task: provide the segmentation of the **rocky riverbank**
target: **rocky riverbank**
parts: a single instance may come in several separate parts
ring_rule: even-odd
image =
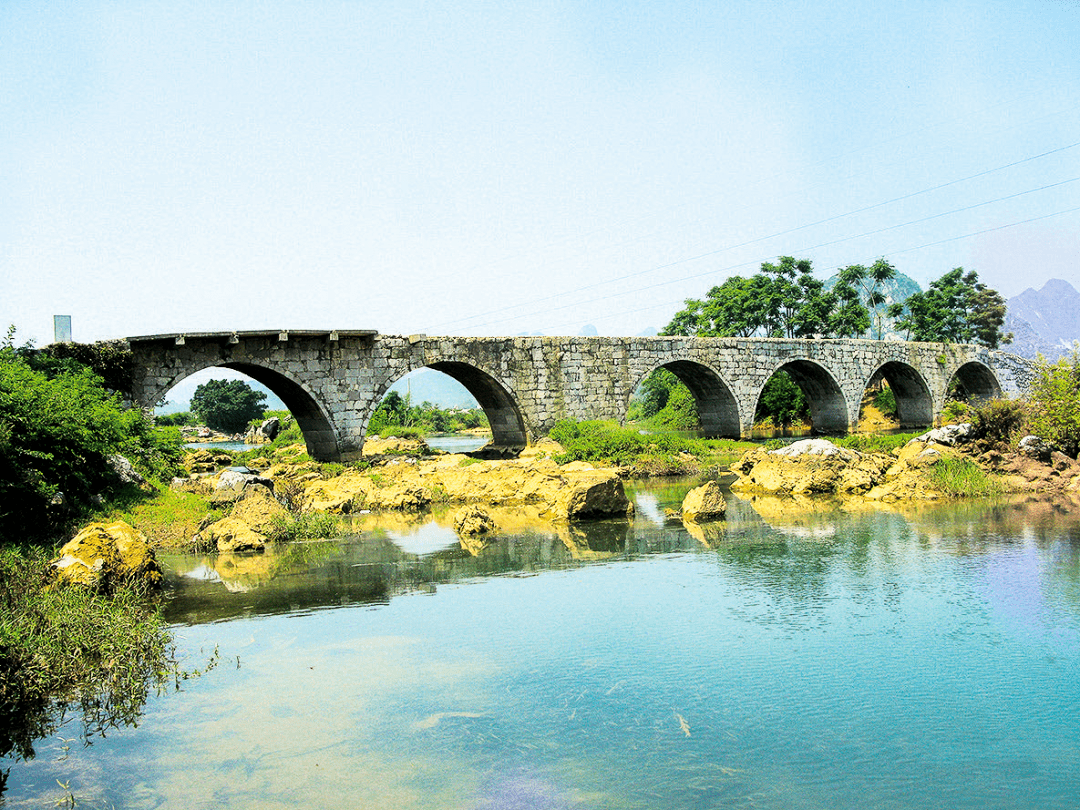
[[[1033,437],[1024,438],[1016,449],[985,444],[975,439],[970,425],[955,425],[932,430],[890,453],[865,453],[841,447],[825,439],[807,439],[773,451],[757,448],[746,453],[731,469],[739,478],[731,487],[733,492],[746,495],[803,496],[825,495],[885,502],[936,500],[940,498],[991,493],[1026,493],[1060,496],[1080,500],[1080,463]],[[966,479],[955,474],[951,480],[945,473],[957,470],[967,475]]]

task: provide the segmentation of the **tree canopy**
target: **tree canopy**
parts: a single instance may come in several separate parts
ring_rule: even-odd
[[[889,315],[896,319],[897,328],[904,330],[908,339],[916,341],[937,342],[977,343],[993,349],[1012,341],[1012,335],[1002,332],[1006,311],[1005,301],[999,293],[978,280],[977,272],[957,267],[932,282],[926,291],[913,294],[901,304],[895,304],[889,308]]]
[[[869,267],[853,265],[843,269],[831,289],[814,276],[811,260],[782,256],[776,264],[766,262],[761,265],[761,272],[749,278],[733,276],[709,290],[705,299],[687,299],[685,308],[677,313],[660,334],[711,337],[748,337],[753,336],[797,338],[859,337],[872,327],[869,306],[876,307],[885,301],[879,285],[895,275],[895,269],[882,258]],[[878,322],[877,337],[882,335]]]
[[[226,433],[238,433],[244,431],[250,422],[261,417],[263,413],[266,394],[252,389],[248,384],[241,380],[212,380],[198,386],[191,400],[191,408],[209,428]]]

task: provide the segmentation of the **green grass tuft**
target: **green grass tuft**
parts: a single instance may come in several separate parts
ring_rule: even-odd
[[[969,459],[944,456],[930,468],[930,479],[934,486],[949,497],[987,496],[1001,494],[1006,490],[1000,479],[984,470]]]

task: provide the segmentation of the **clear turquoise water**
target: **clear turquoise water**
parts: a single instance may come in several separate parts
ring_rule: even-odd
[[[698,539],[659,516],[690,484],[639,489],[636,522],[602,524],[588,533],[538,526],[504,537],[475,558],[460,549],[451,531],[437,522],[369,531],[364,538],[294,550],[274,562],[279,575],[214,559],[170,558],[174,595],[170,608],[185,659],[195,667],[217,646],[219,667],[150,702],[141,723],[65,753],[62,739],[42,741],[35,761],[12,764],[7,807],[53,805],[64,781],[83,807],[630,808],[1072,808],[1080,805],[1080,528],[1074,514],[1050,507],[960,506],[898,514],[844,512],[733,501],[728,521]]]

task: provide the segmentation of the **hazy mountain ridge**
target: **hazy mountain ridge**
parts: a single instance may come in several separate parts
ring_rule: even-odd
[[[1080,340],[1080,294],[1069,282],[1059,279],[1049,279],[1039,291],[1029,288],[1007,301],[1007,314],[1004,329],[1014,333],[1013,342],[1004,347],[1008,351],[1031,360],[1040,354],[1049,360],[1055,360],[1072,350],[1074,341]]]

